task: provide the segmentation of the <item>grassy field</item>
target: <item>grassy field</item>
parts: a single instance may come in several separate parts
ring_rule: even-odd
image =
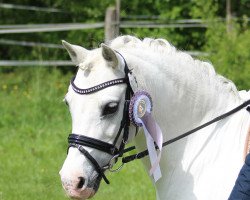
[[[67,108],[62,101],[67,90],[68,84],[72,74],[63,75],[57,70],[37,67],[21,69],[19,69],[14,72],[4,73],[0,72],[0,176],[0,200],[45,200],[43,199],[60,200],[67,199],[61,186],[60,178],[58,173],[66,155],[67,143],[66,139],[71,130],[71,120]],[[98,193],[93,199],[97,200],[106,199],[112,200],[155,199],[154,190],[139,160],[125,166],[121,172],[114,174],[108,174],[112,185],[107,185],[102,183]]]

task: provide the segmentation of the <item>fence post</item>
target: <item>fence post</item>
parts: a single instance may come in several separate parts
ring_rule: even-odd
[[[118,37],[119,33],[120,29],[119,31],[120,25],[120,13],[121,1],[120,0],[116,0],[116,25],[117,35]]]
[[[233,27],[232,26],[232,13],[231,8],[232,10],[231,5],[231,0],[226,0],[226,21],[227,29],[227,33],[230,33],[231,32]]]
[[[114,7],[108,7],[106,11],[105,20],[105,43],[107,43],[111,40],[118,36],[119,35],[119,31],[120,13],[120,0],[116,0],[116,8]]]

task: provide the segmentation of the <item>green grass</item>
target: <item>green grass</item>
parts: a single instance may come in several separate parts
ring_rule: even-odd
[[[63,75],[58,71],[54,69],[50,70],[39,67],[19,69],[11,73],[4,73],[0,72],[0,200],[42,200],[46,199],[59,200],[67,199],[62,188],[59,175],[58,173],[66,156],[67,143],[66,139],[71,130],[71,120],[67,108],[62,101],[67,89],[70,78],[73,74]],[[112,200],[151,199],[155,199],[154,189],[139,160],[126,165],[119,173],[109,174],[111,185],[107,185],[102,182],[99,191],[93,199],[97,200],[106,199]]]

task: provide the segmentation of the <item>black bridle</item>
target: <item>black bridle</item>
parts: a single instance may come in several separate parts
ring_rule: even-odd
[[[68,136],[68,141],[69,147],[73,147],[76,148],[92,163],[96,170],[108,185],[110,183],[104,173],[105,170],[112,168],[113,163],[111,162],[116,162],[118,157],[122,157],[124,152],[125,146],[128,140],[130,122],[128,114],[129,112],[129,103],[131,96],[133,92],[129,83],[129,79],[128,74],[131,73],[129,70],[126,62],[122,55],[120,54],[124,61],[125,67],[124,66],[125,77],[123,78],[116,79],[102,83],[93,87],[85,89],[78,88],[74,83],[75,76],[73,77],[70,83],[73,90],[77,93],[81,95],[85,95],[97,92],[108,87],[120,84],[127,84],[125,95],[125,102],[123,111],[123,115],[118,132],[112,144],[90,137],[73,133]],[[85,146],[96,149],[109,154],[113,156],[112,157],[109,162],[104,166],[100,166],[94,157],[84,148]],[[123,133],[121,143],[117,149],[117,142],[121,135],[123,130]]]
[[[108,143],[94,138],[72,133],[68,137],[68,148],[72,147],[76,148],[92,163],[96,170],[108,185],[110,183],[104,173],[105,169],[111,169],[114,163],[117,161],[118,157],[122,157],[122,162],[123,164],[127,163],[136,159],[140,159],[148,155],[148,150],[143,151],[129,156],[123,157],[123,153],[126,153],[135,149],[135,145],[126,149],[125,150],[125,146],[128,140],[130,123],[129,116],[129,105],[130,99],[133,94],[133,91],[130,85],[128,75],[131,73],[127,65],[126,61],[121,54],[117,52],[123,59],[125,65],[124,69],[125,77],[108,81],[87,89],[81,89],[77,87],[74,83],[75,76],[70,81],[73,90],[77,93],[81,95],[85,95],[97,92],[108,87],[120,84],[127,84],[125,95],[125,101],[123,113],[123,117],[121,121],[120,127],[116,136],[114,140],[113,144]],[[237,112],[247,106],[247,109],[250,113],[250,108],[248,105],[250,104],[250,100],[248,100],[243,103],[230,111],[219,116],[206,123],[178,136],[163,143],[163,147],[173,143],[179,140],[192,134],[193,133],[227,117]],[[94,157],[84,148],[85,146],[96,149],[109,154],[113,156],[108,163],[101,167]],[[117,147],[117,142],[121,135],[123,130],[122,141],[118,149]]]

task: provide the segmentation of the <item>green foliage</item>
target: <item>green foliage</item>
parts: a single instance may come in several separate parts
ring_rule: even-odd
[[[239,24],[232,24],[232,30],[229,32],[226,31],[226,26],[222,23],[214,22],[211,26],[206,35],[208,40],[205,49],[208,53],[209,51],[211,55],[209,58],[212,62],[218,72],[225,75],[230,79],[237,85],[238,89],[245,89],[250,88],[249,78],[250,76],[250,48],[249,50],[250,42],[250,32],[248,29],[244,30],[244,27],[240,27]]]
[[[143,1],[138,0],[134,1],[130,1],[122,2],[122,8],[127,8],[122,10],[121,15],[122,17],[139,15],[151,17],[149,16],[159,16],[159,20],[156,20],[156,23],[168,23],[172,20],[189,19],[196,18],[194,17],[201,18],[206,15],[200,10],[204,8],[200,5],[200,1],[187,1],[179,0],[175,1],[165,0],[159,0]],[[164,38],[168,40],[173,44],[179,48],[185,50],[199,50],[204,45],[205,41],[204,41],[206,29],[200,27],[191,29],[187,28],[171,28],[163,29],[165,28],[157,29],[129,29],[122,30],[123,33],[136,35],[142,38],[145,37],[151,37],[155,38],[159,37]],[[201,11],[202,16],[197,14],[197,11]],[[203,1],[203,3],[208,4],[207,1]],[[139,20],[135,18],[134,21]]]

